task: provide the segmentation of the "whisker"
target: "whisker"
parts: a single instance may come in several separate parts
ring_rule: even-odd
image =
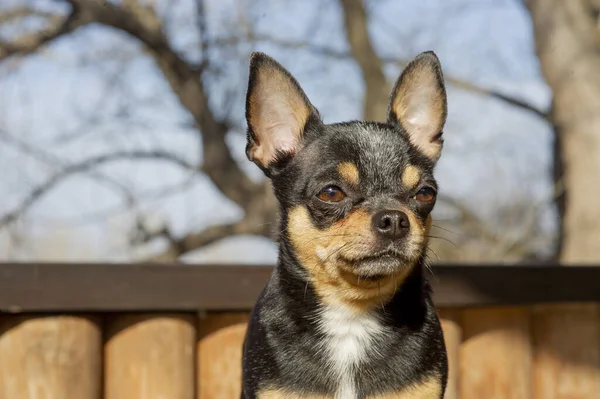
[[[427,259],[426,260],[425,258],[423,263],[425,267],[432,275],[433,276],[435,276],[433,269],[429,263]]]
[[[457,221],[461,218],[457,217],[453,217],[451,218],[444,219],[432,218],[433,223],[434,222],[448,222]]]
[[[338,253],[343,249],[353,244],[352,242],[348,242],[344,244],[330,253],[323,261],[324,262],[328,261],[330,257]]]
[[[304,291],[304,296],[303,300],[306,300],[306,296],[309,282],[309,280],[307,277],[305,286]]]
[[[445,241],[451,244],[456,248],[458,248],[458,246],[451,240],[445,237],[430,235],[420,234],[422,235],[414,234],[415,237],[424,237],[433,239],[437,239]]]
[[[440,259],[438,255],[432,248],[428,248],[428,251],[431,251],[435,256],[437,261],[439,261],[439,259]],[[425,255],[428,256],[428,254]]]
[[[338,237],[349,236],[347,237],[354,236],[358,236],[361,234],[357,233],[333,233],[318,237],[318,239],[322,238],[323,237]]]
[[[255,225],[256,227],[260,227],[274,224],[271,222],[263,222],[265,223],[260,223]]]
[[[463,234],[443,227],[440,227],[442,226],[432,224],[431,226],[434,228],[436,228],[447,232],[453,234],[457,235],[461,235]]]
[[[309,244],[312,244],[316,242],[320,241],[324,238],[346,237],[353,237],[362,236],[362,235],[357,233],[351,234],[340,233],[338,234],[329,234],[312,238],[308,240],[307,240]]]
[[[382,311],[385,317],[386,314],[384,305],[382,296],[381,295],[381,283],[382,282],[378,281],[378,295],[381,305]]]
[[[427,237],[429,238],[442,240],[450,244],[455,248],[458,249],[458,247],[456,243],[455,243],[451,240],[445,237],[435,236],[428,235]]]
[[[352,244],[352,242],[347,242],[340,247],[333,251],[321,262],[317,261],[310,269],[311,273],[312,272],[318,267],[320,263],[324,263],[332,256],[336,254],[347,246]],[[307,279],[305,286],[304,293],[304,300],[306,300],[306,295],[308,287],[309,280]]]

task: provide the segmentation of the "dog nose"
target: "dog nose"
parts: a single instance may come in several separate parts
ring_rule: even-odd
[[[389,238],[399,238],[405,235],[409,231],[410,223],[407,215],[403,212],[395,210],[386,210],[376,213],[373,217],[372,222],[375,229],[379,234]]]

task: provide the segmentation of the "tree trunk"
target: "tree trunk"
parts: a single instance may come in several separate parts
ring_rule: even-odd
[[[596,25],[598,14],[597,0],[595,8],[591,0],[525,0],[533,21],[536,48],[544,76],[553,91],[552,117],[555,127],[555,156],[558,163],[553,171],[562,173],[562,178],[557,182],[559,191],[564,190],[564,196],[557,202],[561,217],[560,261],[566,264],[600,262],[600,109],[600,57],[599,46],[600,30]],[[536,325],[546,326],[536,333],[535,359],[545,359],[551,352],[558,362],[550,367],[538,368],[535,378],[536,397],[548,398],[548,381],[552,381],[553,399],[570,399],[587,398],[600,388],[599,353],[581,345],[597,336],[600,326],[597,318],[589,316],[598,314],[599,305],[578,305],[567,313],[541,312],[536,315]],[[556,333],[547,335],[548,327],[565,326]]]
[[[565,193],[561,232],[562,236],[560,260],[565,263],[591,263],[600,261],[600,72],[599,31],[596,24],[598,8],[593,5],[593,0],[525,0],[533,21],[536,48],[540,61],[543,74],[553,91],[553,119],[559,140],[563,173],[558,188],[564,188]]]
[[[353,56],[357,63],[363,76],[365,93],[364,97],[363,112],[363,118],[368,120],[383,121],[387,118],[386,112],[389,95],[391,89],[386,80],[381,59],[377,55],[368,30],[368,19],[363,0],[340,0],[343,13],[346,36]]]

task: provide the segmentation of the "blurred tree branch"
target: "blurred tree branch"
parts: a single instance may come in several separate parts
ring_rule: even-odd
[[[478,94],[491,97],[523,110],[531,113],[549,123],[553,123],[551,116],[549,111],[543,110],[526,101],[492,89],[480,86],[456,77],[445,75],[446,82],[458,88]],[[348,60],[354,59],[353,55],[347,52],[324,46],[311,43],[307,41],[296,41],[277,38],[272,36],[253,34],[250,39],[251,40],[273,44],[283,48],[296,49],[304,49],[323,56],[337,59]],[[378,56],[379,61],[376,63],[391,64],[403,68],[408,64],[408,60],[391,57],[382,56]],[[220,39],[214,43],[221,45],[229,45],[238,43],[240,38],[229,38],[227,39]],[[385,86],[380,93],[380,97],[385,98],[385,106],[387,106],[387,97],[392,86],[386,83]],[[379,78],[374,78],[371,84],[371,93],[378,93],[377,87],[382,87],[379,82]],[[378,113],[374,106],[370,106],[368,112],[376,116]],[[381,115],[385,116],[385,109],[380,106],[376,109],[383,110]],[[366,111],[367,103],[365,99],[364,111],[366,115]],[[382,117],[375,117],[374,120],[380,120]],[[361,68],[361,72],[364,74],[365,70]],[[366,80],[366,85],[370,84]]]
[[[231,155],[225,140],[225,135],[229,129],[225,122],[218,120],[211,111],[199,71],[193,64],[189,63],[173,50],[162,30],[159,19],[152,8],[144,6],[133,0],[127,2],[128,8],[107,3],[100,3],[90,0],[66,0],[76,8],[84,9],[94,22],[115,28],[128,33],[131,37],[140,41],[149,49],[152,57],[184,108],[190,112],[198,126],[202,136],[203,150],[203,165],[202,169],[225,195],[244,209],[248,201],[248,196],[257,192],[258,188],[239,167]]]
[[[531,206],[527,200],[523,201],[516,200],[512,203],[498,208],[498,219],[503,222],[491,223],[480,216],[475,212],[471,205],[460,199],[447,196],[440,196],[439,202],[451,208],[458,215],[451,225],[460,226],[460,233],[453,232],[441,226],[438,222],[434,221],[433,228],[442,230],[442,235],[431,237],[448,241],[454,245],[458,251],[451,251],[445,250],[439,245],[434,245],[437,251],[444,251],[444,258],[448,260],[453,259],[459,261],[469,260],[473,261],[494,259],[496,261],[512,261],[535,256],[535,246],[541,241],[550,239],[540,231],[540,218],[542,210],[553,202],[553,198],[545,199]],[[453,234],[448,238],[448,232]]]
[[[72,12],[65,17],[57,15],[48,14],[25,8],[14,9],[0,14],[0,23],[5,23],[24,18],[28,16],[46,16],[47,24],[46,28],[34,33],[29,33],[19,36],[8,42],[0,41],[0,62],[5,59],[11,56],[25,56],[34,52],[52,41],[68,34],[74,31],[78,28],[90,22],[84,16],[79,13],[77,8],[73,7]]]
[[[383,69],[383,63],[376,53],[368,31],[368,20],[364,5],[362,0],[340,0],[344,18],[344,24],[347,40],[350,46],[352,56],[359,66],[362,73],[365,84],[365,94],[363,102],[363,117],[370,120],[383,120],[387,119],[386,113],[390,87],[387,82]]]
[[[209,105],[209,95],[202,79],[208,69],[210,47],[241,43],[245,38],[237,37],[211,41],[206,33],[207,27],[203,0],[196,0],[196,18],[202,59],[200,63],[192,63],[175,50],[164,31],[163,22],[152,5],[136,0],[124,0],[120,3],[97,0],[55,0],[72,7],[68,15],[52,14],[26,8],[19,8],[0,13],[0,22],[9,22],[33,16],[46,19],[46,26],[36,32],[29,32],[0,43],[0,62],[36,52],[46,45],[89,24],[97,24],[123,32],[144,46],[145,53],[151,57],[182,106],[192,117],[202,143],[202,165],[193,165],[175,155],[164,152],[140,151],[117,152],[78,163],[64,165],[44,183],[34,188],[18,208],[0,218],[0,225],[10,224],[63,179],[77,173],[87,172],[99,165],[122,159],[158,159],[171,162],[193,172],[206,174],[220,191],[244,211],[244,218],[234,223],[209,227],[177,238],[167,226],[152,230],[145,225],[139,216],[134,243],[144,243],[156,239],[166,239],[169,245],[164,252],[152,258],[157,261],[173,260],[181,255],[232,235],[249,234],[270,237],[276,206],[269,182],[254,183],[239,167],[226,143],[226,135],[232,128],[231,122],[218,118]],[[305,49],[332,58],[357,61],[365,83],[364,117],[368,119],[384,119],[390,87],[383,71],[387,63],[404,67],[407,60],[377,56],[368,31],[368,16],[362,0],[340,0],[344,19],[344,26],[350,51],[341,51],[307,42],[296,42],[249,33],[247,40],[268,42],[287,48]],[[550,121],[549,114],[522,100],[480,87],[459,79],[447,77],[449,83],[466,90],[493,97]],[[482,221],[467,213],[462,212],[466,222],[479,225],[480,234],[492,240],[498,236]]]
[[[84,161],[64,166],[60,171],[54,174],[43,183],[32,189],[29,193],[17,208],[5,214],[0,217],[0,226],[8,225],[13,222],[59,183],[68,177],[81,173],[87,172],[101,165],[121,160],[134,160],[147,159],[168,161],[190,170],[197,170],[196,166],[191,164],[177,156],[166,152],[156,151],[125,151],[123,152],[115,152],[105,155],[89,158]]]
[[[561,214],[559,260],[566,264],[583,264],[596,262],[600,257],[598,238],[600,234],[600,210],[597,199],[600,192],[597,185],[587,183],[596,180],[600,174],[600,157],[598,153],[600,146],[600,113],[600,44],[598,30],[600,15],[600,2],[596,0],[524,0],[523,4],[531,15],[536,52],[539,60],[542,74],[553,93],[552,110],[555,137],[554,148],[555,165],[554,178],[564,189],[564,196],[559,197],[557,206]]]
[[[364,7],[363,0],[340,0],[344,16],[345,28],[352,55],[360,67],[365,83],[364,116],[368,119],[382,120],[387,118],[387,103],[391,86],[387,83],[383,70],[384,63],[394,63],[403,68],[408,64],[406,60],[393,59],[380,57],[376,54],[368,29],[368,17]],[[551,123],[548,111],[543,111],[526,102],[489,89],[485,89],[466,81],[450,77],[446,77],[447,82],[460,88],[480,94],[487,95],[530,112]]]
[[[3,43],[0,47],[0,61],[14,55],[28,55],[54,40],[92,22],[125,32],[145,46],[182,105],[192,116],[201,134],[203,154],[203,165],[195,170],[205,173],[223,194],[241,207],[247,215],[240,223],[222,229],[212,228],[206,232],[170,241],[174,245],[156,259],[168,260],[193,249],[193,244],[202,245],[227,236],[232,232],[248,234],[270,235],[270,230],[263,221],[273,219],[275,207],[268,183],[254,184],[237,164],[227,146],[225,138],[229,128],[226,122],[217,119],[211,110],[201,77],[202,69],[186,60],[173,49],[163,31],[161,22],[154,9],[135,0],[125,0],[122,5],[94,0],[58,0],[72,5],[71,13],[67,17],[51,16],[46,29],[14,39],[11,43]],[[34,189],[19,208],[0,218],[0,225],[10,223],[63,178],[77,171],[89,168],[112,159],[128,156],[132,159],[138,158],[142,155],[117,153],[102,159],[93,159],[81,164],[67,168],[51,178],[44,184]],[[5,19],[25,16],[25,11],[4,15]],[[198,11],[202,14],[202,2],[198,0]],[[203,44],[203,52],[206,60],[207,44]],[[207,43],[204,37],[202,43]]]
[[[20,7],[18,8],[10,9],[0,14],[0,23],[16,22],[28,17],[37,16],[47,18],[51,18],[55,17],[55,14],[34,9],[27,7]]]
[[[161,254],[152,257],[148,260],[159,262],[167,262],[176,259],[181,255],[198,249],[210,244],[214,243],[224,238],[240,235],[265,235],[263,232],[269,230],[257,228],[254,220],[245,218],[235,223],[210,226],[199,232],[189,234],[180,238],[174,237],[167,228],[163,228],[155,233],[151,233],[142,239],[146,242],[152,239],[161,237],[166,238],[169,244],[168,248]],[[143,228],[139,231],[144,231]]]

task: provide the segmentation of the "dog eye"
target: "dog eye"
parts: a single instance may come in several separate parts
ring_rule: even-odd
[[[320,200],[328,202],[339,202],[343,200],[346,196],[344,192],[340,188],[336,186],[331,185],[325,187],[321,190],[317,196]]]
[[[418,191],[415,197],[415,199],[421,202],[429,202],[433,201],[436,195],[436,193],[433,188],[428,187],[424,187]]]

